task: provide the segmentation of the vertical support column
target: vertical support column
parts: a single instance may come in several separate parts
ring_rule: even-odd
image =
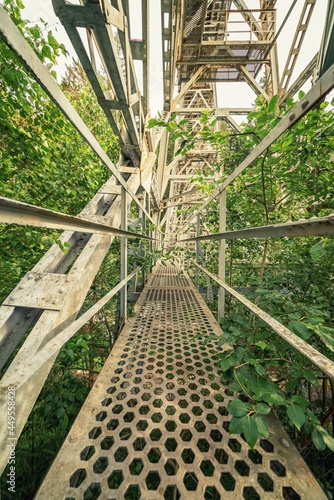
[[[219,232],[226,232],[226,189],[219,195]],[[226,240],[219,240],[219,245],[218,268],[218,276],[221,280],[225,281],[225,264],[226,244]],[[221,287],[219,287],[218,296],[218,319],[224,317],[225,313],[225,290]]]
[[[121,236],[121,259],[120,280],[123,280],[127,275],[127,238]],[[121,230],[127,230],[127,194],[125,189],[122,185],[121,190]],[[127,316],[127,284],[122,289],[120,293],[120,317],[121,321],[126,320]]]
[[[142,230],[142,234],[146,234],[146,215],[142,210],[141,212]],[[145,270],[143,265],[141,273],[141,284],[143,288],[145,284]],[[146,209],[147,198],[147,194],[145,193],[144,192],[143,205],[145,208]],[[142,255],[144,261],[145,256],[146,248],[143,248],[142,251]],[[146,243],[143,243],[143,245],[146,245]]]
[[[200,241],[196,241],[196,262],[197,264],[201,264],[200,260]],[[196,218],[196,236],[200,236],[200,222],[201,222],[200,218],[200,214],[198,214]],[[199,290],[199,270],[197,267],[196,270],[195,284],[198,290]]]

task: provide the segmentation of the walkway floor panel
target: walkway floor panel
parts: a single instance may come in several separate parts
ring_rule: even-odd
[[[204,337],[221,332],[220,327],[187,276],[175,267],[158,266],[151,276],[136,306],[137,314],[128,321],[63,445],[36,498],[41,499],[130,499],[189,499],[193,495],[206,499],[284,499],[323,500],[325,496],[279,422],[273,418],[269,418],[271,431],[268,438],[260,440],[253,451],[241,437],[228,434],[229,416],[225,407],[235,396],[228,386],[221,383],[217,361],[218,348],[214,341],[204,344]]]

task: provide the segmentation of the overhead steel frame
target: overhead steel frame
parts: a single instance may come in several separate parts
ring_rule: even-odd
[[[0,6],[0,33],[3,40],[16,54],[46,92],[86,141],[111,173],[111,177],[78,216],[71,216],[2,198],[0,202],[0,222],[66,229],[60,239],[62,244],[69,243],[69,251],[65,255],[58,245],[53,245],[45,255],[21,281],[5,301],[0,310],[0,366],[4,367],[17,346],[31,330],[19,351],[7,369],[0,383],[0,429],[0,470],[4,470],[8,457],[8,441],[6,415],[6,396],[9,386],[15,386],[17,406],[15,433],[15,440],[19,437],[61,347],[89,319],[87,314],[75,321],[77,315],[116,234],[122,237],[122,252],[121,279],[119,285],[88,313],[92,315],[119,290],[123,290],[121,302],[122,314],[126,317],[126,284],[137,274],[138,269],[127,276],[126,263],[126,237],[150,239],[146,234],[139,235],[126,231],[126,217],[130,199],[137,205],[139,210],[152,222],[152,218],[146,206],[145,192],[152,190],[152,167],[156,155],[149,149],[150,137],[144,130],[144,111],[148,92],[141,100],[135,74],[131,49],[138,55],[139,45],[135,43],[131,45],[127,18],[119,1],[117,9],[106,2],[87,2],[83,5],[76,6],[55,0],[56,9],[75,24],[70,30],[93,87],[114,131],[119,134],[122,153],[118,168],[111,161],[93,135],[81,119],[4,10]],[[109,95],[103,95],[94,70],[95,65],[86,52],[76,28],[78,26],[90,29],[91,51],[97,43],[100,56],[105,64],[107,74],[112,78]],[[144,63],[144,76],[148,78],[147,65],[147,24],[145,26],[141,52]],[[119,128],[114,113],[110,110],[118,110],[125,117],[121,121],[124,127]],[[121,33],[119,48],[116,34],[111,27],[111,20]],[[124,54],[125,76],[119,54]],[[139,200],[137,192],[143,199],[143,203]],[[149,89],[146,81],[143,89]]]

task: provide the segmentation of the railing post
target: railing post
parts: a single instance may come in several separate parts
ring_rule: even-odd
[[[226,189],[222,191],[219,197],[219,232],[226,232]],[[218,270],[218,278],[225,282],[225,265],[226,243],[222,238],[219,242]],[[224,317],[225,313],[225,290],[221,287],[219,287],[218,296],[218,319]]]
[[[121,239],[121,259],[120,280],[122,281],[127,275],[127,238],[123,237]],[[122,185],[121,190],[121,230],[127,230],[127,194],[125,189]],[[120,317],[121,321],[127,319],[127,284],[122,289],[120,295]]]
[[[196,241],[196,262],[197,264],[201,264],[200,260],[200,241]],[[201,224],[200,214],[198,214],[196,218],[196,236],[200,236],[200,222]],[[199,270],[197,267],[196,271],[195,284],[197,289],[199,290]]]

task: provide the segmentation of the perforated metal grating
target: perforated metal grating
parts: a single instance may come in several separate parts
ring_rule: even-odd
[[[79,499],[174,499],[189,499],[195,491],[199,499],[245,498],[326,499],[324,495],[287,435],[275,419],[269,419],[272,430],[268,439],[262,439],[253,451],[242,438],[228,433],[229,418],[226,407],[233,395],[232,391],[221,383],[217,366],[217,345],[203,343],[204,336],[222,331],[187,276],[181,276],[179,269],[161,266],[151,275],[138,303],[136,317],[130,319],[116,344],[36,498]]]

